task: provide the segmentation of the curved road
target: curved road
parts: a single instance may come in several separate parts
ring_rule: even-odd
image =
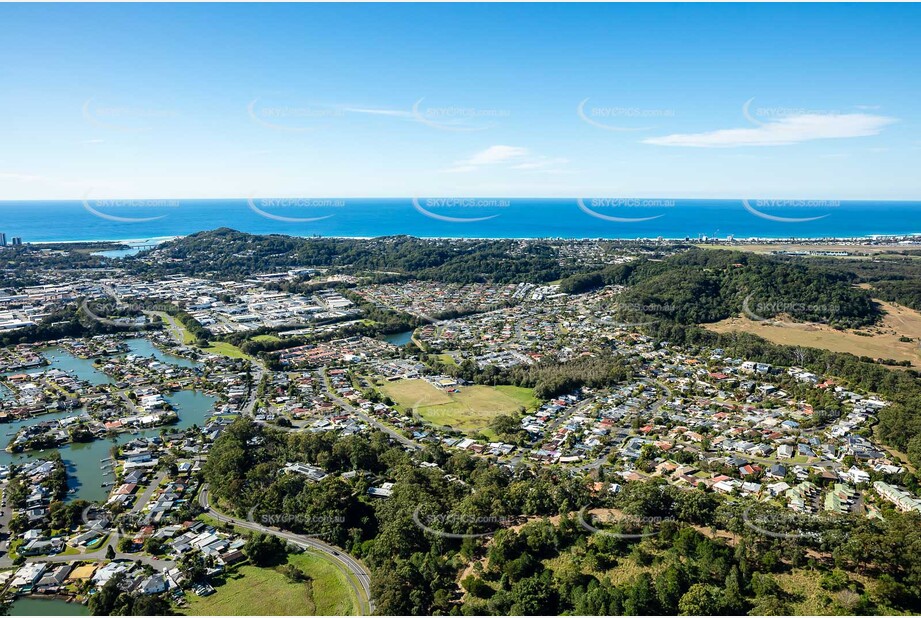
[[[305,536],[261,525],[257,523],[228,516],[212,508],[208,500],[208,486],[204,485],[199,495],[199,503],[205,509],[211,517],[221,522],[230,523],[238,527],[276,536],[294,545],[319,552],[325,554],[345,575],[359,602],[358,613],[368,615],[374,612],[374,605],[370,593],[370,573],[365,566],[348,554],[313,537]],[[352,578],[348,576],[350,572],[359,583],[361,587],[356,586]]]

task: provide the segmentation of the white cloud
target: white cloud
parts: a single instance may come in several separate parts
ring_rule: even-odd
[[[37,182],[46,180],[43,176],[32,174],[26,174],[14,172],[0,172],[0,179],[22,182]]]
[[[527,156],[529,152],[527,148],[503,145],[495,145],[475,154],[464,162],[467,164],[475,166],[490,165],[507,162]]]
[[[466,173],[475,171],[479,168],[477,166],[469,165],[456,165],[451,167],[444,170],[443,171],[447,173]]]
[[[568,159],[557,157],[550,157],[532,154],[528,148],[504,145],[494,145],[476,153],[468,158],[458,161],[451,167],[443,171],[451,173],[467,173],[491,167],[502,167],[506,169],[525,171],[531,171],[540,170],[552,172],[556,166],[567,163]]]
[[[643,143],[656,145],[709,148],[755,146],[775,146],[788,145],[816,140],[861,137],[876,135],[886,126],[896,122],[896,118],[859,113],[857,114],[807,114],[788,117],[753,128],[727,129],[701,133],[675,134],[644,139]]]
[[[343,110],[352,113],[356,113],[374,115],[400,117],[409,118],[413,116],[411,112],[407,111],[386,109],[370,108],[354,108],[348,107]]]
[[[553,158],[551,157],[540,156],[532,160],[525,161],[521,163],[512,166],[512,169],[525,170],[540,170],[568,163],[568,159],[560,157]]]

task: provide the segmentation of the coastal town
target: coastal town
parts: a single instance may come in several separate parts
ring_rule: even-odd
[[[42,3],[0,0],[0,138],[7,156],[0,161],[0,616],[692,616],[921,616],[921,227],[918,53],[921,46],[921,3],[680,3],[618,2],[278,3]]]
[[[71,308],[92,322],[115,326],[113,333],[12,344],[0,349],[0,417],[8,440],[0,469],[3,493],[0,585],[7,600],[37,595],[85,603],[112,581],[129,596],[156,598],[183,612],[222,592],[223,575],[254,560],[252,533],[278,536],[290,549],[318,553],[366,583],[368,570],[323,541],[222,513],[209,504],[202,470],[213,444],[240,417],[279,431],[347,437],[381,433],[422,466],[436,466],[420,456],[432,447],[485,460],[506,470],[553,469],[589,485],[594,493],[614,496],[630,484],[658,480],[681,490],[698,490],[817,518],[848,516],[883,520],[890,509],[921,513],[921,499],[900,482],[907,463],[875,438],[872,425],[890,402],[876,393],[848,387],[834,375],[736,357],[719,348],[689,348],[643,334],[645,320],[665,319],[675,308],[621,303],[626,287],[612,284],[588,292],[566,293],[559,284],[443,284],[419,281],[376,283],[313,269],[298,269],[228,280],[173,276],[155,281],[120,273],[97,278],[67,273],[42,286],[2,290],[0,309],[23,320],[5,328],[12,335],[30,321]],[[609,355],[623,372],[617,381],[545,394],[527,386],[478,384],[465,375],[583,362]],[[369,324],[368,309],[397,312],[421,324],[402,332],[376,335],[349,332],[356,324]],[[201,342],[187,324],[269,346],[257,356],[241,344]],[[291,460],[280,473],[319,484],[333,473],[312,463]],[[365,500],[388,500],[398,479],[381,477],[366,485]],[[356,614],[374,602],[364,582],[353,590]],[[278,281],[310,281],[310,294],[279,290]],[[622,251],[611,263],[630,263]]]

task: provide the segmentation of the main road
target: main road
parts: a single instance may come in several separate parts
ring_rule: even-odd
[[[297,534],[262,525],[255,522],[234,518],[218,511],[210,505],[208,497],[208,487],[206,483],[199,494],[199,502],[212,518],[239,527],[275,536],[301,548],[310,549],[325,554],[337,567],[343,573],[352,588],[359,603],[358,613],[369,615],[374,612],[374,605],[371,599],[370,584],[370,573],[366,567],[353,557],[333,546],[321,541],[316,538]],[[360,585],[356,587],[354,579]]]

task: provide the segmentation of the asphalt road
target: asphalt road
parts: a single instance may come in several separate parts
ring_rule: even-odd
[[[131,508],[130,513],[135,514],[140,513],[149,501],[156,490],[162,482],[167,477],[167,470],[165,469],[158,472],[148,485],[140,496],[138,496],[133,507]]]
[[[293,533],[266,526],[253,522],[239,519],[223,514],[211,507],[208,498],[208,486],[204,485],[199,495],[199,504],[206,509],[209,515],[219,521],[229,523],[239,527],[275,536],[297,546],[326,554],[339,569],[346,574],[350,573],[360,583],[360,590],[351,577],[346,578],[352,587],[359,601],[359,613],[366,615],[373,613],[374,605],[370,595],[370,573],[365,566],[351,556],[335,547],[314,538]]]
[[[403,445],[412,450],[422,450],[424,447],[420,444],[408,438],[404,435],[396,430],[378,421],[352,405],[347,401],[338,396],[329,388],[326,373],[326,367],[323,367],[322,372],[325,387],[330,398],[345,409],[365,422],[386,433]]]

